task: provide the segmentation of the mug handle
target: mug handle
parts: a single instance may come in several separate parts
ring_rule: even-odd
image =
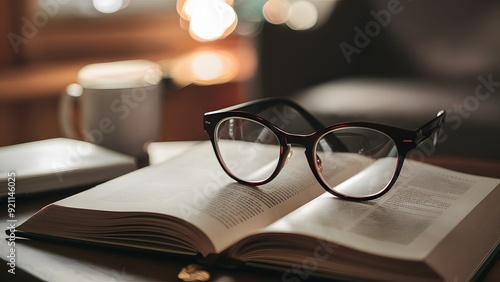
[[[83,87],[76,83],[68,85],[61,95],[59,101],[58,113],[59,127],[61,131],[63,136],[72,139],[83,140],[77,129],[77,123],[75,118],[76,114],[75,114],[78,101],[78,97],[82,95],[83,91]]]

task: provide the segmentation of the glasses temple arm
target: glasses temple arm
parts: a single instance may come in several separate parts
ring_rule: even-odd
[[[302,107],[296,103],[290,100],[281,98],[270,98],[266,99],[262,99],[255,103],[249,103],[237,109],[252,112],[256,112],[259,110],[263,111],[263,110],[279,105],[285,105],[295,110],[311,125],[314,130],[319,131],[324,129],[325,127],[321,122]],[[333,135],[329,134],[325,139],[332,148],[336,149],[336,151],[346,152],[349,150],[344,143]]]
[[[261,111],[274,107],[278,105],[285,105],[295,110],[316,130],[320,130],[325,127],[322,123],[313,116],[306,110],[299,105],[294,102],[293,101],[281,98],[269,98],[265,99],[258,100],[255,104],[251,102],[243,105],[243,106],[238,108],[238,110],[243,110],[256,113],[256,112]]]
[[[415,144],[417,148],[419,146],[423,143],[430,137],[442,130],[445,121],[446,115],[446,111],[442,110],[438,112],[437,117],[428,122],[422,126],[420,127],[415,131],[417,135],[415,140]]]

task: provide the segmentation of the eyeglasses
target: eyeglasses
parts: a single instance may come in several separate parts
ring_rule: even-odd
[[[209,136],[218,161],[226,173],[238,182],[250,185],[263,185],[273,180],[288,162],[292,155],[292,144],[304,147],[308,164],[315,177],[325,190],[340,198],[357,201],[374,199],[386,193],[395,183],[400,173],[405,158],[409,151],[419,146],[431,137],[434,137],[434,146],[438,135],[442,129],[446,115],[445,111],[440,111],[435,118],[413,131],[380,124],[365,122],[347,122],[326,127],[303,108],[290,100],[278,98],[269,98],[242,104],[204,114],[204,128]],[[298,123],[294,120],[299,115],[315,132],[302,134],[286,132],[283,128]],[[271,113],[271,118],[263,118],[265,112]],[[286,110],[278,111],[279,107]],[[283,125],[277,126],[278,121]]]

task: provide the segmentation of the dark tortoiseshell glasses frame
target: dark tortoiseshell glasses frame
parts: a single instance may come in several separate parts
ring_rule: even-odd
[[[245,103],[219,110],[205,113],[204,118],[204,128],[210,139],[219,163],[227,174],[238,182],[250,185],[260,185],[268,183],[277,176],[286,163],[288,154],[292,144],[303,146],[309,166],[315,177],[325,190],[338,197],[350,200],[358,201],[375,199],[388,192],[397,180],[408,152],[420,145],[432,136],[436,136],[442,128],[445,120],[446,113],[441,111],[431,120],[415,130],[408,130],[381,124],[366,122],[346,122],[325,127],[313,116],[303,108],[291,100],[279,98],[268,98]],[[353,127],[379,131],[388,136],[396,146],[397,152],[397,165],[393,176],[385,188],[378,193],[366,196],[348,196],[334,191],[322,178],[317,169],[317,159],[314,154],[319,139],[333,130]],[[226,166],[218,149],[216,135],[218,124],[229,118],[239,118],[252,121],[261,125],[273,132],[279,142],[279,159],[275,170],[270,176],[263,180],[254,182],[242,180],[234,175]],[[287,106],[293,109],[307,121],[316,132],[308,134],[293,134],[282,129],[268,120],[256,114],[276,106]],[[332,135],[327,141],[340,151],[345,147],[343,143]]]

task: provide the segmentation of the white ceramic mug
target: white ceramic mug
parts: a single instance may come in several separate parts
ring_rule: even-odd
[[[124,61],[87,65],[78,72],[78,82],[67,87],[66,91],[62,96],[59,111],[60,129],[66,137],[88,141],[101,146],[139,158],[147,157],[145,146],[156,138],[159,133],[161,125],[161,83],[162,74],[159,66],[155,63],[143,60]],[[78,115],[79,127],[71,118]]]

